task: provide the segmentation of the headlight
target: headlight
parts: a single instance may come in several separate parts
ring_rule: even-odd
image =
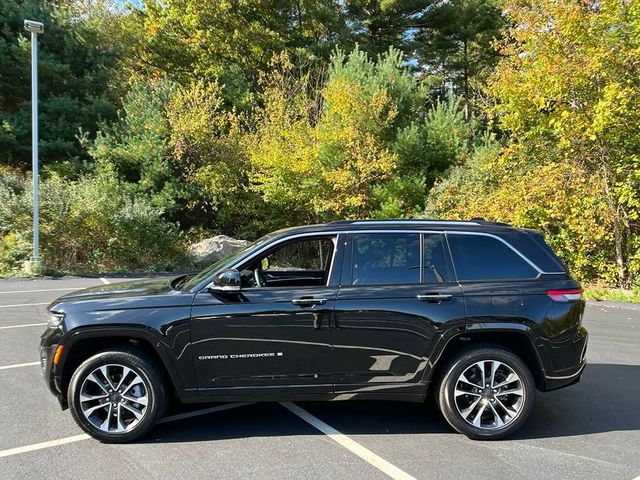
[[[49,318],[48,325],[49,327],[54,328],[60,325],[63,320],[65,316],[65,314],[64,313],[54,312],[50,312],[50,316]]]

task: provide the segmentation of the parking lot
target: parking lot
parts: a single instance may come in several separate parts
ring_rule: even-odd
[[[135,479],[158,478],[284,479],[289,478],[344,479],[385,478],[412,479],[490,478],[494,479],[543,478],[574,479],[598,478],[631,480],[640,475],[640,305],[589,303],[584,323],[591,333],[587,368],[579,385],[537,396],[534,411],[527,425],[511,439],[493,442],[474,442],[452,431],[437,412],[422,405],[387,402],[334,402],[328,403],[198,405],[169,412],[164,422],[138,443],[126,445],[105,445],[86,437],[74,423],[68,411],[62,412],[41,378],[38,357],[39,336],[46,321],[46,304],[65,292],[119,279],[67,278],[62,279],[0,280],[0,479],[65,478]]]

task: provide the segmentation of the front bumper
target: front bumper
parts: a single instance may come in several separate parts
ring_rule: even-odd
[[[62,333],[59,328],[51,328],[49,326],[41,336],[40,355],[41,372],[48,388],[57,399],[60,405],[63,410],[67,408],[67,403],[62,393],[61,380],[61,373],[59,368],[53,364],[53,359],[57,348],[60,343]]]

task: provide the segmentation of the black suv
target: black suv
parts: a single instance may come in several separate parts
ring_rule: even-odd
[[[266,236],[195,275],[126,282],[86,289],[61,297],[50,305],[50,322],[41,339],[42,370],[52,392],[86,432],[105,442],[125,442],[147,433],[162,416],[172,396],[183,402],[378,399],[424,402],[431,390],[444,416],[454,429],[474,439],[504,438],[520,427],[531,412],[535,389],[547,391],[577,383],[584,368],[588,332],[580,325],[585,305],[580,287],[538,232],[482,221],[386,221],[344,221],[282,230]]]

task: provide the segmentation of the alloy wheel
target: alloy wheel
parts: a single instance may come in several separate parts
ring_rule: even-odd
[[[484,360],[475,363],[467,368],[457,379],[454,392],[455,404],[458,412],[466,422],[477,428],[484,429],[495,429],[502,428],[512,423],[520,414],[524,406],[526,393],[521,379],[510,366],[497,360]]]
[[[88,421],[97,428],[106,433],[122,433],[131,431],[142,419],[145,415],[149,404],[149,387],[143,378],[131,368],[117,364],[107,364],[96,368],[86,377],[81,386],[79,399],[81,410]]]

